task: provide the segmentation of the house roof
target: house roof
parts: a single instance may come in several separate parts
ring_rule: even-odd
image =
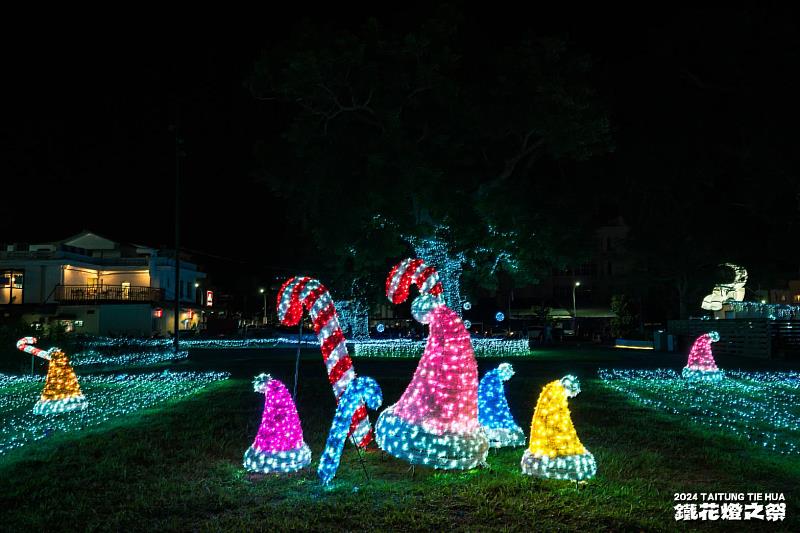
[[[61,244],[89,250],[109,250],[118,248],[122,245],[126,245],[136,249],[138,253],[156,250],[152,247],[140,244],[132,243],[120,242],[98,233],[87,229],[85,229],[80,232],[64,239],[52,242],[47,244]]]

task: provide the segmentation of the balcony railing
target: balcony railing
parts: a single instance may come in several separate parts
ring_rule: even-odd
[[[163,300],[163,289],[139,286],[105,285],[57,285],[54,292],[54,299],[60,303],[66,303],[129,302],[155,302]]]

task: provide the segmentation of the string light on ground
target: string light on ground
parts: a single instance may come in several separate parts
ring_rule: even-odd
[[[521,463],[523,473],[539,477],[580,481],[594,477],[597,468],[593,455],[587,451],[579,439],[572,422],[567,400],[580,393],[580,385],[576,376],[568,375],[563,378],[549,383],[545,386],[538,399],[532,421],[529,448],[524,452]]]
[[[200,349],[216,349],[221,348],[225,349],[246,348],[265,348],[302,345],[310,347],[317,346],[317,341],[306,338],[301,339],[277,336],[279,337],[236,339],[193,339],[189,338],[180,340],[180,345],[185,348]],[[171,347],[174,342],[170,339],[158,339],[127,337],[116,338],[112,337],[97,337],[92,340],[82,343],[84,348],[90,349],[122,348],[133,347],[150,348],[154,349]]]
[[[33,337],[24,337],[16,343],[18,349],[49,361],[48,370],[45,386],[38,401],[33,408],[33,413],[37,415],[51,415],[84,409],[88,406],[86,399],[82,392],[75,373],[66,354],[57,347],[53,347],[48,350],[43,350],[33,346],[38,340]]]
[[[358,358],[420,358],[425,348],[425,341],[414,341],[407,339],[388,339],[384,340],[377,339],[353,343],[353,357]],[[531,355],[527,339],[472,338],[471,342],[476,358],[526,357]],[[463,322],[466,328],[467,320]]]
[[[796,406],[800,404],[800,393],[797,388],[800,378],[797,372],[750,372],[738,371],[728,372],[727,378],[713,384],[703,381],[684,380],[673,369],[641,370],[600,369],[599,376],[604,385],[627,396],[632,400],[657,410],[681,416],[694,423],[716,430],[741,437],[764,449],[783,454],[800,454],[800,419]]]
[[[259,374],[253,381],[254,391],[265,394],[265,402],[259,431],[253,443],[244,454],[244,467],[249,471],[261,473],[285,473],[294,472],[308,466],[311,461],[311,451],[303,439],[303,433],[294,401],[283,383],[267,374]]]
[[[382,403],[382,391],[374,379],[367,377],[357,377],[348,387],[338,402],[336,412],[318,468],[318,475],[324,485],[328,485],[334,477],[338,468],[341,456],[355,411],[362,405],[366,405],[369,409],[374,410],[378,409]]]
[[[505,395],[504,382],[509,380],[514,374],[513,367],[508,363],[501,363],[499,367],[486,373],[479,383],[478,396],[479,421],[486,433],[490,446],[496,448],[508,446],[523,446],[526,440],[524,432],[515,421],[512,415]]]
[[[118,353],[105,353],[99,350],[86,350],[77,353],[72,356],[71,361],[74,367],[93,366],[145,366],[188,359],[189,351],[183,351],[175,352],[168,349],[154,351],[153,350],[145,351],[129,351]]]
[[[115,418],[172,400],[184,398],[194,394],[212,383],[229,378],[229,374],[220,372],[162,372],[164,373],[81,375],[82,387],[91,400],[86,409],[64,415],[43,417],[32,414],[32,408],[44,380],[43,376],[13,376],[0,374],[0,455],[53,434],[76,431],[89,428]]]
[[[478,420],[477,403],[477,366],[468,333],[458,315],[446,306],[440,297],[441,291],[436,272],[429,268],[420,260],[406,259],[394,268],[387,279],[386,295],[394,303],[401,303],[408,295],[408,288],[412,283],[418,286],[421,294],[412,303],[412,315],[421,323],[430,325],[428,340],[412,380],[398,402],[388,408],[380,415],[376,425],[376,439],[378,446],[389,454],[412,463],[444,469],[468,469],[484,463],[488,450],[488,440]]]
[[[730,377],[759,384],[764,384],[795,390],[800,389],[800,372],[795,371],[777,372],[756,372],[728,371],[727,374]]]
[[[711,343],[719,341],[719,334],[715,330],[698,337],[692,346],[689,355],[687,365],[682,371],[682,375],[685,379],[712,382],[717,382],[724,378],[724,373],[718,369],[714,359],[711,347]]]
[[[421,341],[414,341],[407,339],[372,339],[350,342],[354,348],[353,357],[392,357],[419,358],[423,351],[425,343]],[[296,338],[277,337],[273,338],[237,339],[181,340],[181,346],[192,349],[229,349],[250,348],[295,347],[298,343]],[[164,343],[162,339],[109,339],[85,343],[85,346],[95,348],[82,351],[89,361],[97,360],[102,365],[104,355],[97,355],[101,349],[120,349],[132,347],[142,347],[153,349],[153,362],[159,362],[156,353],[160,347],[165,358],[171,353],[171,342]],[[527,339],[476,338],[471,341],[477,358],[529,356],[530,351]],[[299,343],[305,347],[314,347],[319,345],[318,341],[304,340]],[[378,324],[375,330],[380,333],[386,330],[385,324]],[[132,359],[138,357],[133,354]],[[108,361],[112,360],[109,354]],[[383,325],[383,331],[379,329]]]

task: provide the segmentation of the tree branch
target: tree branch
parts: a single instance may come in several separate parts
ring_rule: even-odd
[[[519,151],[512,157],[506,160],[504,169],[497,178],[497,182],[503,181],[510,177],[514,172],[519,162],[533,153],[537,149],[544,144],[544,139],[541,138],[533,142],[530,141],[535,133],[535,130],[530,130],[523,138]]]

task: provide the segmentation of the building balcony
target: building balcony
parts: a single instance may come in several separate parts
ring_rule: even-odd
[[[54,291],[54,299],[61,304],[116,303],[139,302],[158,302],[163,300],[163,289],[140,286],[118,285],[57,285]]]

